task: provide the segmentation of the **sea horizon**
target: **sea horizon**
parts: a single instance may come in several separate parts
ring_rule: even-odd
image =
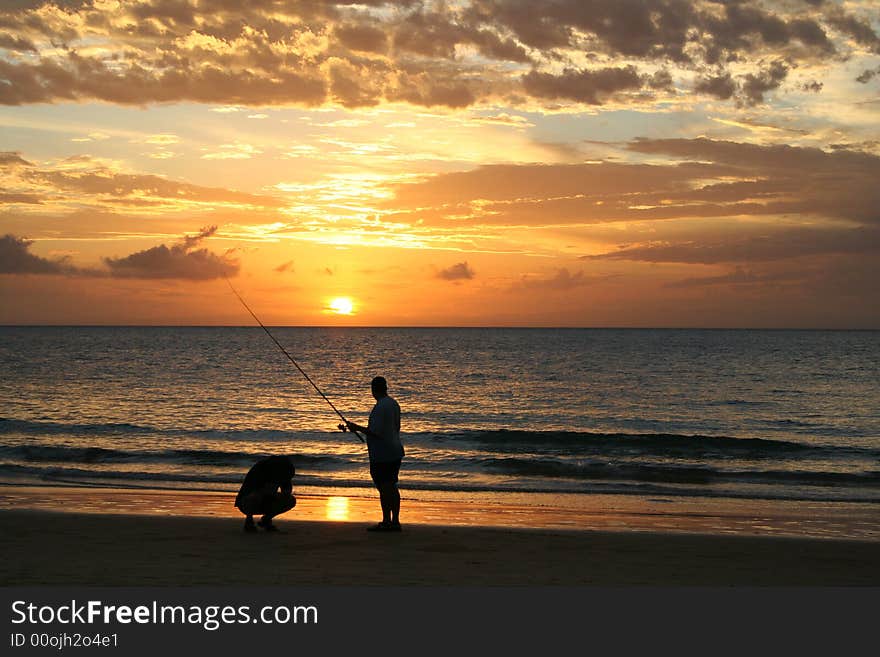
[[[266,324],[267,328],[279,328],[308,329],[316,328],[339,329],[451,329],[456,330],[487,329],[536,330],[580,330],[637,331],[644,330],[667,331],[786,331],[871,332],[880,331],[880,327],[815,327],[709,326],[617,326],[513,325],[445,325],[413,324],[409,325],[307,324]],[[0,324],[0,328],[190,328],[230,328],[234,329],[251,328],[260,329],[260,325],[252,324],[90,324],[53,324],[49,323],[39,324]]]

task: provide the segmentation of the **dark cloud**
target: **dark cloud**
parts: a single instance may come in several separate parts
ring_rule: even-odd
[[[123,278],[207,280],[238,274],[239,263],[226,255],[220,256],[203,248],[199,249],[195,248],[201,241],[214,234],[216,226],[204,229],[195,236],[186,236],[177,244],[171,246],[161,245],[120,258],[104,258],[104,262],[109,269],[111,276]]]
[[[483,0],[472,4],[467,14],[475,20],[500,25],[509,30],[523,43],[537,49],[588,48],[616,55],[691,63],[700,56],[708,63],[717,63],[750,53],[760,56],[771,50],[801,46],[801,56],[807,57],[814,53],[829,53],[835,50],[821,25],[813,19],[796,14],[790,18],[748,2],[728,2],[720,10],[715,2],[703,6],[684,0],[559,0],[542,6],[538,13],[531,4],[517,0]]]
[[[792,19],[788,24],[792,38],[799,40],[804,45],[816,48],[818,51],[830,54],[834,52],[835,48],[829,39],[824,29],[817,23],[813,19]]]
[[[541,278],[529,276],[524,276],[520,281],[516,287],[529,289],[552,290],[559,290],[563,291],[581,287],[596,281],[595,278],[587,277],[582,270],[573,274],[566,268],[560,268],[553,276],[545,278]]]
[[[0,48],[22,52],[37,52],[36,45],[29,39],[21,37],[17,37],[7,34],[0,33]]]
[[[394,47],[398,50],[406,51],[429,57],[438,57],[450,59],[454,58],[456,45],[463,40],[464,35],[461,27],[450,21],[443,14],[427,14],[419,12],[408,16],[398,25],[394,37]]]
[[[764,102],[764,94],[778,88],[787,77],[790,68],[783,62],[775,61],[767,68],[756,74],[746,74],[741,87],[743,96],[740,101],[747,106],[754,106]]]
[[[877,326],[877,305],[875,301],[877,292],[877,282],[880,278],[880,259],[874,253],[859,257],[840,257],[819,263],[819,268],[809,283],[810,291],[815,295],[820,295],[833,299],[844,299],[855,302],[852,307],[875,317],[872,323],[872,328]]]
[[[0,238],[0,274],[60,274],[69,273],[72,269],[65,259],[49,260],[35,255],[29,252],[29,248],[34,242],[8,234]]]
[[[829,153],[817,148],[798,147],[785,145],[762,145],[704,138],[690,139],[636,139],[627,145],[627,149],[642,153],[663,154],[682,158],[728,164],[740,167],[753,167],[764,170],[775,170],[780,169],[806,171],[812,170],[827,173],[843,169],[853,175],[880,175],[880,157],[860,151],[845,150]]]
[[[453,265],[437,272],[437,277],[444,280],[451,281],[469,280],[475,278],[475,271],[465,261]]]
[[[22,158],[19,152],[4,151],[6,152],[0,152],[0,167],[6,167],[25,166],[29,167],[34,165]]]
[[[397,100],[417,105],[459,107],[527,94],[539,100],[597,104],[620,92],[672,90],[674,81],[663,69],[672,64],[696,71],[714,70],[696,91],[729,98],[726,66],[733,61],[759,69],[762,62],[784,61],[788,67],[821,61],[836,54],[826,26],[876,50],[878,37],[865,19],[830,9],[824,17],[808,15],[786,4],[769,7],[757,2],[695,3],[684,0],[559,0],[536,7],[522,0],[467,0],[463,3],[383,2],[303,2],[207,0],[199,3],[156,0],[110,6],[57,1],[7,3],[0,11],[0,47],[28,55],[0,60],[0,104],[14,104],[98,100],[129,105],[185,101],[259,106],[285,104],[312,106],[338,101],[352,108]],[[773,65],[744,77],[741,103],[758,103],[785,78]],[[642,76],[633,66],[558,70],[559,62],[573,62],[581,52],[605,62],[623,56],[641,69],[662,71]],[[80,45],[105,46],[112,56],[99,54]],[[474,69],[473,50],[489,63]],[[532,70],[515,80],[524,63]]]
[[[476,46],[481,54],[491,59],[521,63],[526,63],[532,61],[526,49],[513,39],[500,37],[496,32],[488,29],[479,29],[470,31],[469,38],[472,44]]]
[[[388,34],[379,26],[367,24],[362,25],[356,24],[343,24],[335,27],[334,34],[341,44],[352,50],[379,53],[386,53],[388,46]]]
[[[835,49],[821,25],[811,18],[795,17],[788,19],[758,5],[745,2],[732,2],[725,5],[723,14],[711,13],[701,15],[699,19],[703,26],[705,36],[704,43],[708,42],[709,51],[715,55],[709,59],[731,59],[731,55],[741,56],[749,54],[750,49],[760,55],[773,50],[786,50],[801,57],[824,56],[833,53]],[[799,43],[806,52],[798,52],[794,47]]]
[[[698,80],[694,88],[697,93],[702,93],[712,95],[722,100],[726,100],[732,97],[737,91],[737,85],[729,72],[724,74],[712,77],[702,78]]]
[[[103,258],[109,270],[87,269],[73,266],[67,257],[51,260],[32,254],[29,249],[33,241],[11,235],[0,238],[0,274],[50,274],[71,276],[129,278],[170,278],[192,280],[205,280],[236,275],[239,265],[228,253],[220,256],[203,248],[196,248],[201,242],[214,234],[217,226],[211,226],[194,235],[186,235],[177,243],[168,248],[164,244],[120,258]]]
[[[523,76],[522,81],[525,90],[531,95],[539,98],[572,100],[593,105],[599,105],[618,92],[638,90],[645,84],[645,80],[633,65],[624,67],[612,67],[594,70],[582,70],[566,69],[561,75],[555,75],[533,71]]]
[[[789,71],[788,65],[782,61],[776,61],[756,72],[739,76],[740,82],[736,81],[728,71],[718,75],[699,78],[694,87],[694,92],[715,96],[723,101],[734,97],[740,106],[755,106],[764,102],[766,93],[779,88],[785,80]],[[819,92],[822,88],[822,83],[815,80],[801,87],[806,91]]]
[[[733,285],[759,285],[764,286],[769,283],[788,282],[800,279],[799,275],[787,272],[763,274],[737,266],[733,272],[717,276],[701,277],[694,277],[668,283],[664,287],[673,288],[685,288],[702,287],[722,285],[726,286]]]
[[[880,67],[874,69],[868,69],[864,71],[858,76],[856,77],[856,81],[860,83],[865,84],[871,81],[875,77],[880,74]]]
[[[394,35],[395,50],[413,53],[427,57],[437,57],[447,59],[455,59],[457,45],[471,45],[487,58],[523,63],[531,61],[526,49],[514,40],[500,35],[493,29],[488,29],[477,24],[457,21],[453,16],[437,11],[428,13],[419,11],[406,16],[396,27]]]
[[[827,19],[830,25],[851,37],[858,43],[869,48],[875,53],[880,53],[880,37],[873,29],[867,20],[845,12],[841,9],[835,8]]]
[[[23,193],[13,193],[0,191],[0,205],[9,204],[40,204],[44,201],[41,197],[35,194]]]
[[[744,262],[766,262],[798,257],[834,254],[853,254],[880,253],[880,230],[872,228],[841,229],[795,228],[778,232],[774,235],[737,238],[721,241],[709,239],[696,241],[630,247],[604,254],[584,257],[593,260],[625,260],[660,263],[714,264]]]
[[[559,5],[542,7],[542,11],[536,12],[529,3],[501,0],[484,1],[471,3],[467,8],[465,15],[471,24],[484,25],[495,24],[512,33],[519,42],[531,48],[542,50],[561,48],[571,45],[573,36],[572,28],[550,10],[559,8]]]
[[[203,228],[197,235],[189,236],[185,235],[180,241],[179,247],[184,251],[187,252],[193,249],[202,241],[214,235],[217,230],[217,226],[211,226]]]
[[[358,67],[348,62],[341,60],[334,60],[330,68],[330,88],[332,96],[347,108],[367,107],[377,105],[382,100],[382,89],[374,84],[368,68]]]
[[[149,69],[137,62],[124,63],[107,61],[70,53],[65,65],[42,59],[39,64],[15,63],[0,60],[0,81],[6,81],[0,87],[0,104],[13,105],[75,100],[96,99],[124,105],[187,101],[209,103],[266,105],[288,103],[312,106],[323,104],[327,98],[326,81],[315,72],[298,72],[280,69],[271,76],[245,69],[236,71],[208,63],[195,66],[184,56],[179,57],[172,67],[161,69]]]
[[[665,90],[670,91],[674,90],[674,84],[672,76],[668,70],[662,69],[645,78],[645,81],[648,87],[655,90]]]
[[[427,73],[412,74],[406,73],[399,76],[397,86],[393,89],[386,91],[386,98],[391,101],[404,101],[415,105],[434,106],[444,106],[452,108],[462,108],[470,106],[476,101],[477,97],[471,87],[471,83],[458,82],[453,79],[437,79],[434,75]]]

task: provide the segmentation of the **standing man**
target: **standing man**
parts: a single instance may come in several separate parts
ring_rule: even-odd
[[[379,492],[383,518],[377,525],[369,527],[367,531],[400,531],[401,527],[399,522],[400,496],[397,485],[399,472],[404,451],[400,438],[401,412],[398,403],[388,395],[387,381],[383,376],[376,376],[371,383],[371,391],[376,403],[370,414],[367,428],[352,422],[347,422],[348,429],[366,434],[370,461],[370,473],[373,481]]]

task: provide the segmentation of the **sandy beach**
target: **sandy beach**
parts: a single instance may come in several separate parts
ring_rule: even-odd
[[[409,522],[401,534],[375,534],[364,531],[374,503],[367,499],[353,502],[344,521],[327,520],[328,499],[308,498],[288,517],[277,520],[281,534],[245,534],[226,496],[204,493],[170,494],[158,491],[104,491],[92,489],[42,489],[56,506],[77,512],[56,512],[33,491],[6,489],[0,517],[0,529],[4,537],[0,581],[1,585],[172,586],[217,585],[402,585],[406,586],[473,585],[846,586],[880,586],[880,550],[876,541],[749,534],[745,532],[703,533],[697,525],[689,531],[668,531],[662,525],[631,525],[629,530],[537,528],[442,524],[437,521],[439,510],[412,502]],[[448,504],[442,510],[447,517],[466,516],[468,510]],[[16,497],[29,508],[9,509],[11,497]],[[94,500],[105,500],[104,512],[96,512]],[[153,514],[142,513],[149,506]]]

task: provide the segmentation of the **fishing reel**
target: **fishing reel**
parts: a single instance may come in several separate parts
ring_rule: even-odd
[[[364,439],[358,431],[349,429],[345,424],[341,423],[337,425],[337,426],[340,431],[344,433],[348,432],[352,432],[356,436],[357,436],[361,443],[365,443]]]

